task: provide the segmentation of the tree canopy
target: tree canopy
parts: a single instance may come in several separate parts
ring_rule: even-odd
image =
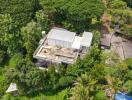
[[[19,26],[26,25],[26,23],[28,23],[31,19],[32,17],[33,19],[34,13],[39,7],[38,1],[36,0],[27,0],[29,1],[25,0],[9,0],[11,1],[7,0],[0,0],[0,14],[10,14],[13,21],[13,24],[16,25],[14,26],[18,28]]]
[[[104,5],[101,0],[56,0],[58,1],[54,0],[51,1],[47,0],[40,0],[41,6],[42,4],[43,9],[45,9],[45,11],[49,16],[50,17],[52,18],[55,23],[55,24],[59,24],[63,25],[64,23],[64,27],[69,28],[71,30],[73,30],[78,32],[82,31],[81,32],[89,27],[89,25],[91,22],[92,18],[100,18],[103,13],[105,7],[104,6]],[[67,27],[65,26],[69,25],[71,26]]]

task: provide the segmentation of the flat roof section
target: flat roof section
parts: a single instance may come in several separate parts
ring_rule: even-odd
[[[90,47],[92,42],[93,34],[90,32],[84,32],[82,37],[81,46],[83,46]]]
[[[61,28],[54,28],[49,31],[47,39],[54,39],[68,42],[73,42],[75,37],[76,33],[72,32],[69,31]]]
[[[82,37],[77,36],[76,35],[72,45],[72,48],[76,49],[80,49],[80,45]]]

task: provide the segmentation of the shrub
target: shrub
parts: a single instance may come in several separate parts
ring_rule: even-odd
[[[59,81],[58,85],[61,87],[65,87],[68,86],[72,84],[74,80],[74,77],[70,76],[64,76],[63,78],[62,76],[59,80]]]

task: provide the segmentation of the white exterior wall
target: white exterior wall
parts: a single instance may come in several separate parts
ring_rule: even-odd
[[[55,39],[49,39],[51,38],[47,39],[48,41],[48,45],[56,46],[54,45],[56,45],[67,48],[71,48],[72,44],[72,43],[64,41],[57,40]]]
[[[47,39],[48,41],[48,45],[52,45],[50,46],[55,45],[55,41],[51,39]]]

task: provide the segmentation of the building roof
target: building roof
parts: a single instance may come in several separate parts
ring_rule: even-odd
[[[100,42],[102,46],[105,46],[110,47],[110,43],[111,35],[109,34],[101,34]]]
[[[124,54],[125,58],[132,58],[132,42],[128,41],[127,42],[123,42],[122,44],[123,46]]]
[[[90,47],[92,42],[93,34],[90,32],[84,32],[82,37],[81,46],[83,46]]]
[[[14,83],[11,83],[7,90],[6,89],[6,93],[13,92],[18,90],[17,87],[18,86]]]
[[[54,28],[50,30],[48,35],[47,38],[50,39],[54,39],[68,42],[73,42],[73,41],[75,37],[76,33],[72,32],[69,31],[61,28],[55,28],[57,27]]]
[[[82,38],[78,36],[75,36],[74,43],[73,41],[72,48],[76,49],[80,49],[80,43]]]

